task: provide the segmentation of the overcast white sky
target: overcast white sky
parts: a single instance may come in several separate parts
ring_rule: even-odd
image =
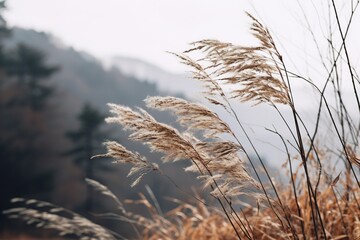
[[[217,1],[213,0],[184,0],[180,1],[170,0],[107,0],[100,1],[88,0],[9,0],[7,18],[10,24],[50,32],[62,39],[65,43],[78,49],[87,51],[100,58],[116,55],[130,56],[144,59],[154,63],[168,70],[181,71],[182,67],[173,56],[168,55],[165,51],[181,51],[187,48],[187,43],[206,38],[215,38],[220,40],[240,42],[250,36],[247,32],[249,22],[245,16],[244,11],[254,12],[248,1],[232,0]],[[268,9],[284,8],[283,1],[272,1],[266,7],[262,5],[256,6],[257,11]],[[267,11],[264,17],[268,18],[272,15]],[[262,4],[271,1],[262,1]],[[278,11],[272,14],[277,15]]]
[[[172,55],[168,55],[166,51],[178,52],[186,49],[189,42],[206,38],[211,38],[243,44],[248,43],[251,39],[248,32],[249,22],[243,11],[248,11],[260,18],[271,30],[292,55],[299,55],[303,60],[309,56],[304,56],[304,49],[308,53],[312,51],[307,42],[309,38],[305,40],[306,31],[301,25],[302,14],[297,1],[279,0],[185,0],[178,1],[172,0],[99,0],[8,0],[8,10],[6,16],[10,24],[42,31],[50,32],[61,39],[67,45],[71,45],[77,49],[86,51],[100,58],[105,58],[118,55],[140,58],[158,65],[167,70],[178,72],[185,70]],[[326,1],[303,0],[301,3],[309,17],[309,21],[316,32],[321,33],[321,29],[318,18],[326,9]],[[351,0],[338,1],[340,7]],[[317,2],[315,9],[312,2]]]

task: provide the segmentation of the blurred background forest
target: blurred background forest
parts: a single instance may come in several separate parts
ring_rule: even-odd
[[[86,186],[85,178],[97,179],[118,194],[120,199],[136,198],[139,191],[144,191],[144,184],[133,189],[129,188],[130,181],[126,177],[127,169],[122,169],[111,163],[110,159],[103,158],[90,160],[91,156],[106,152],[102,147],[102,142],[107,139],[117,140],[131,149],[146,149],[140,145],[128,142],[119,129],[104,125],[104,119],[107,113],[106,103],[111,102],[142,107],[144,97],[156,95],[167,95],[154,84],[124,73],[116,66],[105,68],[101,62],[89,55],[64,45],[57,39],[49,34],[32,30],[8,26],[3,14],[6,9],[6,2],[1,1],[0,66],[0,157],[0,212],[11,207],[10,199],[20,197],[48,201],[75,211],[92,219],[98,213],[103,213],[111,210],[113,206],[109,206]],[[7,219],[4,215],[0,215],[0,238],[11,238],[21,234],[35,237],[47,237],[53,234],[28,227],[20,222]],[[122,66],[146,69],[159,78],[182,78],[163,71],[152,65],[134,59],[116,58],[116,62]],[[161,176],[151,175],[145,182],[156,194],[172,197],[179,197],[168,181],[162,181]],[[106,226],[121,228],[117,222],[96,218],[95,222],[100,222]],[[156,113],[160,120],[167,122],[173,121],[170,116]],[[163,199],[158,199],[165,210],[171,206],[170,202]],[[193,181],[188,178],[182,178],[182,184],[188,184]],[[174,175],[179,173],[171,166],[167,169]],[[152,154],[152,159],[157,161],[158,155]],[[120,232],[126,233],[126,229]]]

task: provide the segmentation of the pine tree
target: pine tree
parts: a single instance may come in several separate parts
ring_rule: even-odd
[[[86,178],[94,178],[94,169],[93,162],[91,158],[95,153],[104,137],[104,133],[100,129],[104,121],[104,116],[99,113],[100,112],[88,104],[85,104],[82,109],[77,118],[80,125],[77,130],[70,131],[66,134],[68,138],[72,141],[72,149],[69,150],[67,154],[73,156],[76,164],[82,168],[83,168]],[[87,191],[87,198],[85,207],[87,212],[91,211],[93,203],[92,196],[90,187]]]
[[[23,44],[19,44],[11,53],[11,58],[7,62],[7,71],[10,77],[16,77],[19,88],[23,90],[23,94],[16,99],[13,99],[15,104],[25,105],[29,105],[32,110],[39,111],[43,109],[46,102],[53,92],[53,88],[47,83],[49,77],[57,71],[59,67],[49,66],[45,64],[45,55],[37,50]]]

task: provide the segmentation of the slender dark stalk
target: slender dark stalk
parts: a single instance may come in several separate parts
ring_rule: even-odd
[[[256,149],[246,131],[241,123],[238,118],[236,113],[230,105],[230,108],[233,112],[236,119],[238,123],[252,147],[256,154],[272,186],[274,190],[280,205],[282,209],[285,214],[285,219],[287,220],[288,226],[292,231],[293,236],[295,239],[299,239],[296,235],[296,231],[294,230],[290,220],[287,215],[284,207],[275,186],[272,181],[269,173],[259,154]],[[256,170],[255,173],[266,196],[270,207],[271,207],[274,213],[282,225],[282,227],[284,227],[282,221],[280,217],[273,207],[273,206],[268,196],[264,186],[260,180],[260,177]],[[249,160],[250,163],[253,169],[256,169],[254,165],[250,159],[250,157],[246,151],[244,149],[244,152]],[[240,142],[238,138],[237,138],[235,134],[233,134],[234,137],[240,145]]]
[[[348,230],[348,226],[345,222],[343,212],[339,203],[339,201],[336,194],[335,190],[333,186],[331,186],[332,191],[336,201],[336,204],[338,208],[340,215],[342,224],[344,229],[347,236],[349,236]]]
[[[341,135],[337,127],[335,120],[333,116],[329,105],[324,95],[325,90],[330,78],[330,74],[322,90],[319,89],[314,83],[303,77],[294,73],[287,71],[288,72],[293,75],[304,80],[304,81],[308,83],[316,89],[320,94],[320,101],[318,109],[317,120],[315,126],[315,130],[311,139],[312,144],[313,143],[314,140],[318,132],[319,125],[320,121],[320,117],[323,101],[325,104],[325,106],[330,117],[332,125],[333,125],[339,139],[344,151],[345,151],[346,147],[344,141],[343,143]],[[359,187],[360,189],[360,184],[356,174],[351,164],[351,162],[346,152],[345,156],[350,166],[352,172]],[[336,63],[334,63],[332,68],[330,72],[332,72],[334,68],[335,64]],[[313,144],[310,148],[309,152],[313,146]],[[336,59],[336,62],[339,56],[339,54]]]
[[[298,113],[297,116],[303,127],[304,128],[308,138],[309,138],[311,142],[311,146],[305,157],[306,161],[308,161],[311,151],[314,151],[318,165],[319,165],[319,172],[317,177],[317,181],[316,183],[314,193],[316,197],[317,195],[317,191],[320,183],[322,172],[322,164],[320,158],[320,157],[316,148],[315,149],[314,139],[312,139],[308,130],[305,123],[304,122],[301,117],[300,117]]]
[[[243,215],[246,222],[248,226],[248,227],[250,230],[253,236],[254,236],[253,228],[251,226],[250,222],[248,220],[248,218],[247,218],[245,213],[241,207],[240,210],[242,214]]]
[[[353,70],[351,64],[350,58],[348,52],[346,42],[346,38],[341,27],[341,26],[336,5],[334,0],[332,0],[333,9],[334,11],[337,24],[344,48],[344,50],[351,79],[354,93],[356,99],[357,105],[360,114],[360,103],[359,96],[357,92],[357,89],[355,85],[355,80]],[[359,3],[359,0],[354,8],[353,7],[352,14],[353,14],[356,8]],[[351,21],[350,19],[348,26],[349,24],[350,26]]]
[[[301,225],[301,229],[303,236],[304,240],[306,240],[306,237],[304,224],[300,206],[298,200],[296,186],[293,174],[293,170],[292,163],[290,156],[289,150],[285,141],[282,135],[277,132],[275,128],[275,130],[267,129],[269,131],[279,136],[279,137],[282,141],[285,148],[289,165],[290,174],[291,182],[295,199],[298,215],[301,220],[300,221]]]
[[[159,171],[161,175],[162,175],[168,179],[166,180],[168,180],[181,192],[194,199],[199,202],[205,206],[209,207],[209,205],[204,201],[199,198],[188,192],[182,188],[168,175],[161,171]]]
[[[236,234],[238,238],[239,239],[241,240],[241,237],[237,230],[237,229],[231,219],[228,213],[227,212],[227,211],[221,200],[218,198],[216,198],[219,203],[221,206],[223,210],[223,211],[225,214]],[[250,236],[246,235],[249,238],[247,239],[251,239]],[[242,230],[245,232],[243,229]]]
[[[306,160],[304,147],[300,129],[297,116],[297,112],[295,106],[290,81],[287,72],[285,64],[281,55],[277,49],[274,42],[270,39],[277,56],[281,63],[282,67],[285,71],[285,78],[276,61],[274,61],[276,67],[284,84],[288,85],[288,91],[287,93],[289,101],[289,105],[292,111],[298,142],[299,146],[300,154],[302,160],[306,178],[308,188],[308,192],[310,203],[311,210],[312,214],[312,220],[314,225],[315,235],[317,240],[318,238],[316,219],[316,216],[313,208],[312,197],[314,197],[315,209],[317,211],[319,218],[322,230],[324,234],[325,239],[327,239],[326,234],[325,228],[323,224],[321,216],[319,207],[317,206],[317,202],[316,197],[313,192],[312,186],[309,174]],[[274,60],[273,55],[269,50],[269,52]]]
[[[240,239],[241,239],[240,235],[238,231],[230,217],[224,205],[220,199],[219,197],[215,197],[221,206],[228,220],[232,226],[239,240]],[[213,177],[212,173],[208,168],[201,156],[198,152],[192,145],[193,144],[188,143],[188,144],[197,155],[197,158],[202,161],[200,161],[203,166],[211,177]],[[223,192],[222,192],[215,179],[213,179],[214,184],[221,194],[231,209],[235,214],[237,214]],[[250,235],[241,220],[241,227],[235,218],[235,221],[248,239],[251,239]],[[205,175],[198,164],[197,164],[195,160],[191,160],[196,166],[200,173],[205,176]],[[211,184],[210,186],[213,191],[216,188]]]

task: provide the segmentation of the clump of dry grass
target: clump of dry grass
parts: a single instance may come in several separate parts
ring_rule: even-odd
[[[161,221],[151,220],[164,217],[159,215],[151,216],[150,221],[144,228],[142,238],[147,239],[236,239],[237,237],[232,226],[221,211],[217,209],[207,207],[198,202],[193,204],[185,203],[179,203],[179,206],[166,214],[166,220]],[[327,238],[332,239],[359,239],[359,218],[358,220],[359,206],[357,200],[360,196],[360,192],[358,188],[353,189],[355,196],[349,200],[345,200],[346,196],[338,196],[334,190],[334,186],[330,185],[327,189],[319,193],[318,197],[319,201],[320,209],[327,233]],[[251,239],[292,239],[292,233],[284,230],[271,209],[265,208],[260,210],[254,206],[243,209]],[[281,197],[287,205],[287,210],[289,214],[293,216],[292,221],[293,226],[298,234],[299,239],[314,239],[314,227],[311,220],[311,210],[309,206],[310,202],[306,193],[300,193],[298,197],[298,202],[296,203],[291,189],[282,192]],[[297,218],[297,203],[301,206],[303,218]],[[143,204],[149,208],[154,208],[144,197],[139,203]],[[305,226],[305,235],[301,236],[301,221]],[[245,239],[248,237],[239,229],[241,239]],[[303,183],[305,187],[307,183]]]
[[[244,140],[215,112],[200,104],[173,97],[148,97],[145,101],[147,107],[163,111],[170,111],[176,115],[178,123],[185,128],[180,130],[158,121],[143,109],[132,109],[121,105],[109,104],[111,116],[105,120],[109,123],[120,124],[124,129],[130,131],[129,140],[145,143],[152,151],[163,153],[162,162],[167,163],[178,161],[187,161],[188,167],[184,170],[195,173],[216,202],[212,206],[195,196],[196,202],[192,204],[179,202],[179,206],[165,215],[155,207],[141,193],[140,200],[132,200],[125,203],[144,205],[148,209],[149,215],[141,215],[128,212],[114,194],[102,184],[92,180],[87,181],[93,187],[116,202],[121,214],[116,216],[118,220],[131,223],[143,239],[353,239],[360,239],[360,184],[358,180],[359,160],[359,142],[360,128],[359,119],[349,115],[338,84],[333,84],[333,90],[337,93],[336,104],[331,106],[324,93],[331,79],[340,77],[331,70],[327,79],[323,90],[315,85],[312,81],[288,71],[285,62],[276,45],[268,29],[252,16],[247,14],[252,22],[251,29],[254,36],[259,42],[258,46],[245,47],[213,40],[204,40],[193,43],[193,47],[182,54],[175,54],[182,62],[191,67],[194,78],[204,83],[206,99],[212,104],[222,106],[236,121],[243,133]],[[238,99],[243,102],[265,103],[273,107],[280,116],[291,137],[288,139],[276,130],[269,130],[281,139],[286,156],[289,184],[277,182],[269,173],[255,146],[243,126],[230,98]],[[108,238],[112,233],[74,214],[69,218],[57,217],[50,211],[43,214],[27,207],[9,210],[7,213],[44,226],[57,229],[63,234],[77,234],[81,236],[95,233],[87,231],[90,227],[97,230],[96,237]],[[132,186],[137,185],[144,175],[154,170],[165,175],[160,166],[149,161],[138,153],[130,151],[117,142],[105,142],[107,153],[98,156],[112,157],[116,163],[132,165],[128,176],[135,176]],[[320,102],[315,124],[315,130],[311,131],[297,110],[291,84],[290,75],[302,79],[319,93]],[[319,134],[321,112],[328,114],[335,144],[330,146]],[[277,105],[285,105],[293,115],[291,121],[286,120]],[[250,150],[254,151],[260,164],[256,165],[249,154]],[[73,222],[74,228],[53,226],[56,221],[66,226]],[[202,58],[194,60],[189,56],[195,52],[202,54]],[[333,58],[332,68],[337,68],[337,58]],[[224,85],[232,85],[230,92],[225,90]],[[262,170],[265,174],[265,179],[258,176]],[[347,57],[351,75],[353,69]],[[341,159],[341,164],[335,163],[334,159]],[[251,147],[244,148],[245,140]],[[345,50],[345,38],[342,45]],[[356,86],[354,92],[357,100]],[[330,153],[329,149],[337,149]]]

